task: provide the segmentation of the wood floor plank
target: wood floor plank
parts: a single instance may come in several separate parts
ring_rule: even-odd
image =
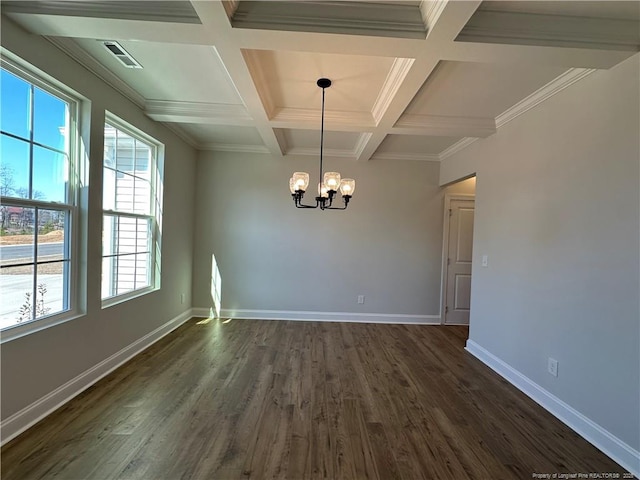
[[[464,350],[467,327],[234,320],[201,322],[196,318],[170,334],[2,448],[2,480],[58,480],[293,479],[370,479],[506,480],[532,478],[533,473],[611,472],[623,475],[624,470]]]

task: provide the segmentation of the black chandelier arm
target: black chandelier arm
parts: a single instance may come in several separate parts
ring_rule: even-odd
[[[348,206],[351,196],[349,195],[343,195],[342,197],[344,204],[344,206],[342,207],[331,207],[328,209],[339,210],[346,210]]]
[[[347,205],[346,204],[342,207],[326,207],[323,209],[328,210],[345,210],[347,209]]]
[[[294,205],[295,203],[296,208],[302,208],[313,209],[318,208],[318,204],[317,202],[315,206],[311,205],[306,205],[301,202],[304,192],[298,192],[291,195],[294,200]]]

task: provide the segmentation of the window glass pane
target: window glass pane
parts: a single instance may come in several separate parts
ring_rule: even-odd
[[[150,254],[148,253],[136,254],[136,267],[135,284],[135,288],[143,288],[150,285],[148,267],[149,266]]]
[[[3,69],[2,68],[0,80],[0,94],[2,98],[2,107],[0,110],[0,130],[28,139],[30,135],[30,84]]]
[[[113,289],[116,270],[117,257],[103,257],[102,266],[102,281],[101,296],[103,299],[115,295],[115,290]]]
[[[136,219],[124,217],[119,217],[119,229],[117,239],[117,252],[119,255],[131,253],[136,253]]]
[[[33,229],[35,214],[34,208],[29,208],[1,205],[0,210],[3,221],[3,227],[0,238],[0,246],[2,246],[0,257],[0,264],[4,266],[25,263],[34,261],[34,231]]]
[[[38,146],[34,146],[33,177],[33,182],[32,199],[45,200],[55,202],[67,202],[66,190],[67,184],[67,156]]]
[[[145,180],[139,178],[135,178],[134,183],[134,213],[149,215],[151,212],[151,187],[149,182]]]
[[[137,253],[146,252],[150,251],[149,240],[151,238],[150,227],[150,219],[138,219],[137,222]]]
[[[68,107],[67,103],[56,97],[38,88],[34,88],[34,136],[33,141],[59,150],[66,151],[67,122],[68,112]]]
[[[110,215],[104,215],[103,218],[103,243],[102,248],[103,252],[103,256],[116,254],[115,247],[116,243],[115,240],[117,237],[117,223],[118,217]]]
[[[116,210],[124,212],[134,212],[134,176],[117,171],[116,174]]]
[[[18,198],[28,198],[29,194],[29,143],[4,135],[0,135],[0,195]]]
[[[116,168],[116,151],[115,147],[116,143],[115,141],[116,137],[116,129],[109,124],[105,124],[104,135],[104,167]]]
[[[65,310],[65,306],[66,302],[64,297],[65,293],[64,282],[64,273],[66,262],[60,262],[41,264],[37,265],[37,274],[36,299],[34,309],[35,317],[38,318],[58,313]]]
[[[135,175],[144,179],[150,180],[151,176],[150,170],[151,162],[151,147],[137,140],[136,145]]]
[[[116,186],[116,172],[109,168],[103,168],[103,210],[115,210]]]
[[[119,295],[134,290],[135,286],[135,255],[125,255],[118,257],[117,279],[116,292]]]
[[[33,281],[34,267],[31,265],[27,266],[13,267],[6,267],[0,268],[0,328],[14,326],[18,324],[32,319]]]
[[[135,146],[135,141],[132,137],[121,131],[117,131],[117,153],[116,166],[117,170],[132,174],[134,170]]]
[[[39,262],[44,261],[61,260],[65,259],[65,219],[67,216],[65,211],[38,209],[38,244],[37,259]]]

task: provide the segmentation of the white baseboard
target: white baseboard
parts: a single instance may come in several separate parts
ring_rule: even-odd
[[[99,363],[69,381],[26,407],[0,422],[0,445],[3,445],[11,440],[72,399],[95,383],[187,321],[192,317],[192,310],[187,310],[181,314]]]
[[[221,318],[268,320],[320,321],[327,322],[349,322],[368,323],[403,324],[441,325],[440,316],[436,315],[379,314],[375,313],[318,312],[312,311],[291,311],[269,310],[223,309],[221,311]],[[208,317],[212,315],[210,308],[194,308],[193,311],[194,316]]]
[[[640,477],[640,453],[636,450],[546,390],[476,343],[471,340],[467,340],[465,349],[532,399],[604,453],[621,466],[637,477]]]

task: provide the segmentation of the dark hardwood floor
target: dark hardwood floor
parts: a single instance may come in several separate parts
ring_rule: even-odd
[[[532,479],[534,474],[616,472],[623,478],[624,470],[462,349],[468,332],[466,327],[419,326],[243,320],[201,322],[193,319],[2,448],[2,480],[61,479],[238,479],[245,478],[410,479]]]

